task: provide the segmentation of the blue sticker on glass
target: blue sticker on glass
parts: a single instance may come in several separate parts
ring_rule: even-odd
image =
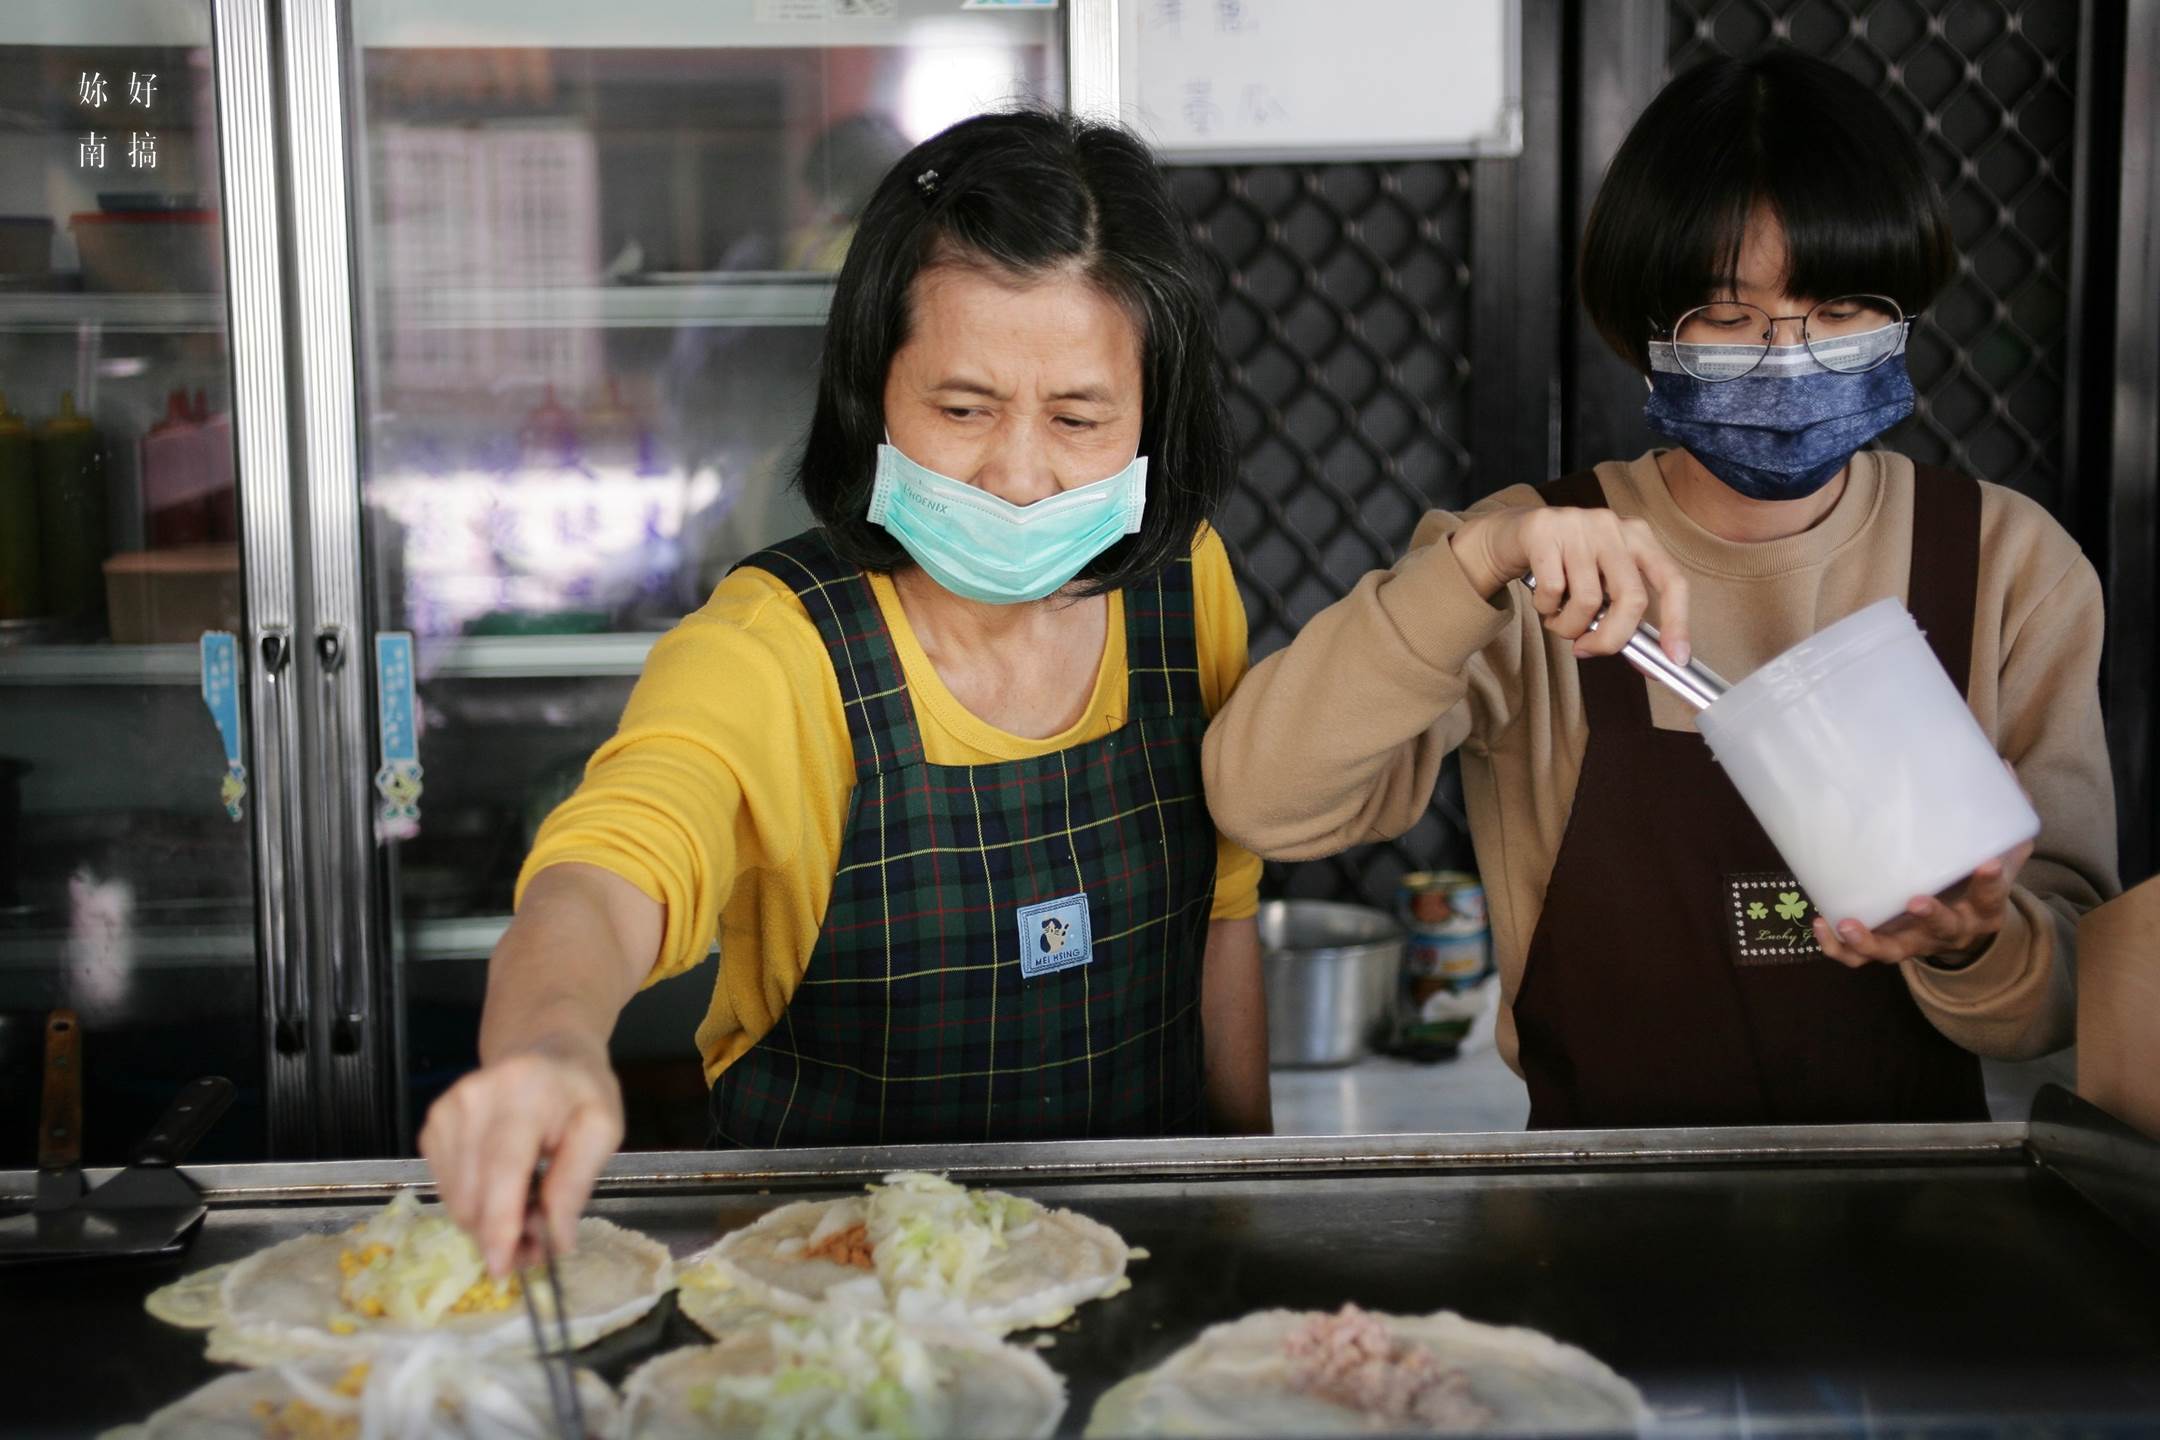
[[[412,635],[407,632],[379,632],[376,637],[377,688],[382,761],[374,780],[383,802],[380,817],[385,832],[393,838],[409,838],[418,832],[419,800],[422,793],[422,771],[417,754],[417,708]]]
[[[227,768],[220,784],[220,798],[231,821],[243,819],[247,774],[243,759],[242,714],[238,686],[240,675],[237,639],[231,632],[207,631],[200,636],[201,693],[221,738]]]
[[[1087,898],[1084,892],[1024,907],[1017,912],[1023,977],[1030,979],[1090,963],[1092,956],[1092,941]]]

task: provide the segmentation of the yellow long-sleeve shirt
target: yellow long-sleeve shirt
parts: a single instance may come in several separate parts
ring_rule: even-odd
[[[800,982],[828,906],[855,775],[837,676],[809,614],[779,578],[747,566],[724,579],[707,603],[655,644],[615,735],[591,757],[582,786],[544,822],[518,881],[518,897],[541,868],[567,862],[591,864],[621,876],[664,908],[662,949],[647,984],[696,967],[719,935],[720,975],[696,1039],[710,1080],[771,1031]],[[908,682],[928,764],[981,765],[1031,758],[1095,741],[1126,723],[1128,700],[1124,595],[1110,594],[1106,640],[1093,691],[1079,720],[1062,734],[1031,740],[995,729],[965,709],[938,678],[887,576],[871,576],[872,589]],[[1203,528],[1192,550],[1199,680],[1211,715],[1227,699],[1248,665],[1246,619],[1221,539]],[[1260,861],[1220,836],[1212,917],[1238,920],[1256,912]]]

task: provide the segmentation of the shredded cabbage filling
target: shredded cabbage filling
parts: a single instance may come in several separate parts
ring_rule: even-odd
[[[433,1327],[451,1315],[488,1314],[505,1312],[520,1303],[524,1283],[517,1274],[498,1280],[488,1275],[481,1253],[467,1235],[447,1216],[423,1214],[416,1198],[409,1192],[398,1195],[380,1212],[347,1233],[339,1255],[340,1299],[354,1318],[383,1319],[418,1328]],[[332,1316],[330,1329],[350,1334],[352,1319]]]
[[[872,1435],[912,1440],[943,1434],[949,1429],[948,1377],[926,1347],[889,1318],[880,1315],[835,1313],[815,1318],[773,1322],[768,1332],[776,1363],[767,1374],[720,1376],[691,1388],[690,1405],[727,1425],[752,1424],[760,1440],[864,1440]]]
[[[995,1191],[973,1191],[938,1176],[905,1171],[888,1177],[883,1185],[871,1186],[865,1226],[871,1246],[871,1259],[896,1312],[904,1318],[930,1318],[950,1309],[955,1301],[964,1304],[995,1257],[1015,1239],[1029,1235],[1044,1212],[1035,1202]]]

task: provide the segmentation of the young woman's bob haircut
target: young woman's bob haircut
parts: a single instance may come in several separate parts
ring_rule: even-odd
[[[1855,79],[1826,62],[1779,49],[1748,60],[1713,58],[1672,79],[1637,120],[1607,171],[1585,229],[1579,279],[1585,308],[1608,344],[1639,370],[1648,371],[1647,341],[1691,307],[1732,295],[1747,223],[1757,204],[1769,207],[1783,227],[1789,258],[1786,292],[1819,301],[1851,294],[1887,294],[1911,317],[1923,311],[1953,275],[1956,262],[1947,213],[1914,142],[1881,100]]]
[[[837,282],[825,336],[815,408],[795,482],[841,557],[874,571],[892,571],[910,562],[897,541],[866,518],[884,424],[882,406],[889,365],[909,335],[913,282],[930,265],[963,264],[1019,285],[1066,273],[1083,276],[1126,309],[1140,335],[1143,369],[1141,453],[1150,459],[1144,528],[1112,546],[1077,577],[1092,594],[1148,578],[1190,549],[1199,526],[1227,495],[1236,463],[1221,391],[1213,289],[1152,153],[1126,130],[1110,124],[1032,110],[971,117],[915,147],[884,177],[864,209]]]

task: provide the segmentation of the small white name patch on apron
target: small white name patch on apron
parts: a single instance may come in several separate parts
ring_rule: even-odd
[[[1020,908],[1017,917],[1023,977],[1030,979],[1090,963],[1093,955],[1087,898],[1084,892]]]

